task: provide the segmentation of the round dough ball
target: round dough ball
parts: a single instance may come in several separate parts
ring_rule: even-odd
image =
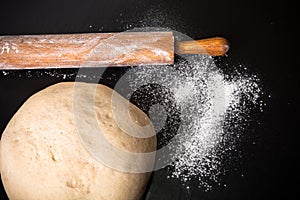
[[[74,83],[70,82],[65,82],[53,85],[33,95],[26,101],[9,122],[2,135],[1,142],[0,166],[2,179],[6,192],[11,200],[51,200],[55,199],[68,200],[80,199],[89,200],[116,199],[129,200],[140,199],[143,194],[151,173],[130,173],[118,171],[99,162],[86,148],[78,134],[75,122],[73,105]],[[112,117],[111,97],[113,90],[103,85],[97,84],[80,83],[76,82],[76,90],[80,95],[80,102],[85,103],[87,92],[96,87],[94,109],[96,118],[99,126],[110,143],[122,150],[141,153],[156,151],[156,137],[136,138],[122,131]],[[130,116],[139,126],[151,125],[151,135],[155,132],[148,117],[134,105],[130,104]],[[117,102],[125,106],[126,100],[118,94],[116,98]],[[88,117],[81,120],[87,123],[92,119]]]

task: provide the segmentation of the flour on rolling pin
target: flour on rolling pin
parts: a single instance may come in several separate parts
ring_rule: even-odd
[[[174,40],[172,32],[125,32],[121,33],[100,33],[78,34],[42,35],[10,36],[0,36],[0,69],[48,68],[60,68],[94,66],[119,66],[149,64],[172,64],[174,60]]]
[[[5,54],[14,53],[18,53],[19,51],[17,47],[14,43],[11,44],[6,42],[2,47],[1,50],[0,55],[4,54],[7,53]]]
[[[90,66],[99,65],[110,66],[114,65],[119,66],[123,66],[127,64],[134,65],[149,64],[153,63],[158,65],[163,63],[167,63],[172,64],[174,60],[174,41],[173,36],[171,32],[148,32],[150,33],[142,32],[124,32],[113,35],[114,36],[107,39],[100,44],[95,47],[91,53],[87,57],[85,60],[87,61],[83,63],[83,66]],[[108,53],[102,53],[104,52],[110,52]]]

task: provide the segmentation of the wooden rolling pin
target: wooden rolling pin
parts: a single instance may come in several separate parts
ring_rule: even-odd
[[[226,39],[219,37],[205,39],[194,41],[182,41],[174,42],[173,32],[124,32],[122,33],[99,33],[77,34],[41,35],[0,36],[0,69],[11,69],[58,68],[115,66],[150,65],[154,65],[173,64],[174,60],[174,52],[178,54],[207,54],[213,56],[220,56],[225,54],[229,50],[229,45]]]

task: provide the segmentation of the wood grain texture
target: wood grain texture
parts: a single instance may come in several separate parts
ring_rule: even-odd
[[[182,41],[176,43],[175,52],[178,54],[204,54],[214,56],[221,56],[225,54],[226,54],[229,49],[229,43],[225,38],[219,37],[215,37],[211,38],[203,39],[200,40]]]
[[[44,35],[10,36],[0,36],[0,69],[12,69],[51,68],[93,67],[110,66],[127,66],[136,65],[159,64],[172,64],[174,60],[174,41],[172,32],[125,32],[121,33],[99,33],[77,34]]]

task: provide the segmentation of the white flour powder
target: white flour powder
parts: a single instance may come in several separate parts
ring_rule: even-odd
[[[162,79],[164,83],[164,87],[169,89],[174,101],[172,105],[174,110],[180,110],[180,121],[178,121],[180,127],[177,131],[177,135],[175,143],[169,147],[173,150],[172,156],[172,178],[179,178],[184,182],[188,182],[192,179],[197,178],[205,189],[209,189],[212,182],[218,182],[219,178],[223,171],[222,166],[222,159],[228,151],[233,151],[237,143],[241,137],[240,129],[245,123],[244,115],[254,106],[259,104],[259,98],[262,91],[259,85],[259,79],[254,75],[245,74],[227,75],[222,72],[211,62],[212,58],[205,56],[194,56],[189,59],[189,62],[182,61],[176,62],[174,66],[159,66],[159,70],[155,67],[141,67],[137,70],[135,78],[130,80],[133,87],[142,81],[151,83],[154,76],[156,80]],[[169,98],[166,98],[162,104],[169,103]],[[156,114],[159,115],[164,110],[158,110]],[[176,68],[176,71],[168,70],[171,68]],[[170,138],[167,136],[161,136],[161,138]],[[175,133],[164,133],[173,135]],[[151,98],[155,98],[151,93]],[[246,106],[251,103],[251,106]]]

